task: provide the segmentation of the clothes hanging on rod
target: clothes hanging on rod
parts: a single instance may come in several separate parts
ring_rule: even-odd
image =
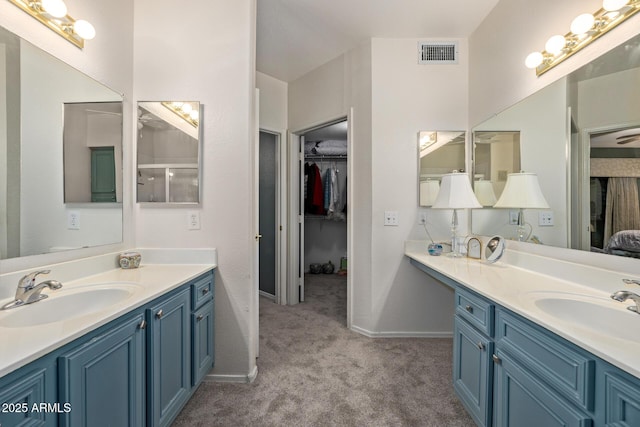
[[[323,188],[320,170],[315,163],[310,164],[305,162],[305,176],[306,187],[305,194],[305,212],[314,215],[325,215],[324,206]]]

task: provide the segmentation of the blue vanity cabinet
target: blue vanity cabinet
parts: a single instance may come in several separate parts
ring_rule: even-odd
[[[208,372],[212,369],[214,362],[214,279],[213,272],[202,276],[191,285],[192,289],[192,308],[193,312],[191,316],[192,328],[192,342],[193,346],[192,355],[192,386],[197,386]]]
[[[454,336],[453,385],[457,394],[478,426],[491,426],[491,421],[493,374],[493,363],[491,359],[494,344],[491,337],[493,333],[493,316],[494,308],[493,304],[479,296],[459,287],[455,292],[456,312],[454,320]]]
[[[151,426],[166,426],[172,422],[190,397],[192,385],[191,380],[191,289],[187,288],[159,302],[147,310],[148,332],[148,349],[149,349],[147,386],[148,394],[148,421]]]
[[[640,379],[626,373],[604,361],[600,361],[598,365],[597,384],[597,411],[598,417],[596,425],[601,425],[609,427],[631,427],[640,426]]]
[[[541,327],[501,308],[496,309],[496,349],[495,353],[494,426],[501,426],[555,426],[591,426],[594,418],[595,380],[596,360],[594,356]]]
[[[214,334],[213,330],[214,324],[214,305],[211,300],[192,314],[193,349],[192,356],[192,386],[197,386],[208,372],[212,369],[214,361]]]
[[[34,362],[0,379],[0,426],[35,427],[53,427],[57,425],[57,413],[52,410],[39,410],[41,404],[49,402],[57,402],[55,363],[49,359]]]
[[[84,344],[58,357],[59,387],[60,402],[66,402],[70,404],[71,411],[60,413],[60,426],[143,426],[145,421],[145,321],[142,312],[128,319],[110,327],[107,331],[96,336]]]

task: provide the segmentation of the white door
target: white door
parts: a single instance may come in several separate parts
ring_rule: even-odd
[[[304,159],[303,155],[304,137],[289,132],[290,174],[289,188],[291,196],[289,210],[289,246],[290,250],[289,265],[289,275],[287,294],[287,301],[290,306],[298,303],[304,301],[304,178]]]

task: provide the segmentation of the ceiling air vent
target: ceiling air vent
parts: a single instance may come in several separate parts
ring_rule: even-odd
[[[458,61],[458,42],[419,42],[418,46],[419,50],[419,64],[456,64]]]

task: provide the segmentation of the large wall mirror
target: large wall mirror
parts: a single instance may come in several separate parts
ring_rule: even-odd
[[[439,182],[444,174],[450,173],[454,170],[463,171],[465,168],[465,149],[466,133],[463,131],[420,131],[418,137],[418,143],[419,193],[418,198],[419,202],[419,206],[431,206],[435,200],[439,187]]]
[[[122,96],[8,31],[0,27],[0,124],[0,215],[0,258],[4,259],[122,242]],[[79,197],[81,191],[65,200],[65,184],[74,181],[80,187],[91,188],[91,172],[71,176],[78,170],[91,171],[91,159],[84,154],[101,147],[112,151],[111,181],[115,186],[108,201]],[[65,146],[62,139],[65,135],[76,144]]]
[[[194,204],[199,203],[200,185],[200,103],[193,101],[165,101],[161,102],[138,102],[137,172],[137,202],[142,203],[173,203]]]
[[[552,213],[552,225],[545,225],[540,213],[545,211],[525,210],[526,222],[531,225],[533,240],[549,245],[640,258],[640,36],[636,36],[581,68],[477,126],[473,130],[476,139],[496,131],[519,131],[521,170],[537,174],[542,192],[550,207],[546,212]],[[509,214],[507,209],[481,209],[472,212],[472,228],[474,233],[486,235],[499,234],[512,237],[516,228],[509,224]],[[482,169],[481,161],[476,154],[477,169]]]

